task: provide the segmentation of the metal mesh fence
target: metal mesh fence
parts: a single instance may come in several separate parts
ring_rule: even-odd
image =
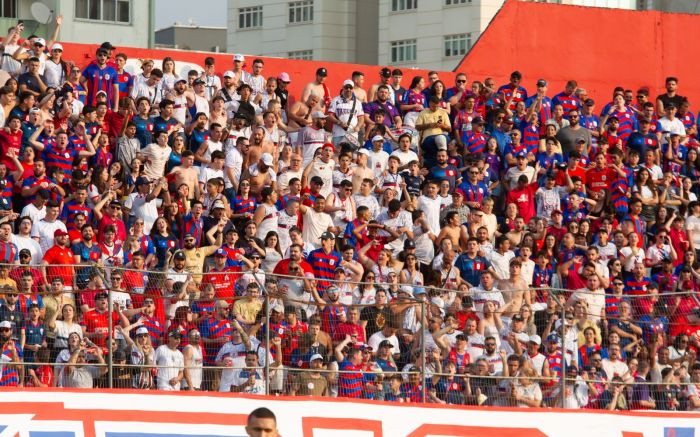
[[[2,343],[2,386],[134,388],[146,390],[195,390],[280,395],[345,397],[400,402],[495,406],[629,409],[690,410],[700,407],[700,364],[697,360],[698,332],[697,293],[679,289],[660,293],[606,293],[602,291],[550,289],[498,290],[487,287],[420,288],[398,283],[393,276],[388,282],[348,283],[296,273],[277,275],[210,266],[200,275],[176,263],[161,272],[82,265],[42,268],[11,266],[0,270],[0,278],[17,278],[2,284],[0,339]]]

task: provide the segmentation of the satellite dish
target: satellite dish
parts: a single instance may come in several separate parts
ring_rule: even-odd
[[[39,23],[44,24],[48,24],[52,16],[53,12],[48,6],[43,3],[37,1],[33,3],[30,7],[30,12],[34,20]]]

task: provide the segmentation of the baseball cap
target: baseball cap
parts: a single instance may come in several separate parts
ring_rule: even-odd
[[[372,142],[375,142],[380,141],[384,142],[384,137],[380,135],[376,135],[372,138]]]
[[[205,84],[205,81],[199,78],[198,78],[193,81],[193,85]]]
[[[220,248],[215,251],[214,256],[222,256],[226,257],[227,256],[227,252],[222,248]]]
[[[547,336],[547,342],[553,343],[557,343],[559,342],[559,338],[557,334],[553,333],[552,333]]]
[[[425,289],[421,287],[417,288],[416,287],[413,291],[413,296],[416,297],[420,295],[426,295],[427,293]]]
[[[523,151],[521,151],[516,154],[517,159],[518,158],[526,158],[527,156],[527,152]]]
[[[138,328],[135,333],[137,335],[148,334],[148,329],[145,327],[142,326]]]
[[[512,321],[515,321],[520,322],[524,321],[524,318],[519,314],[517,314],[512,317]]]
[[[235,76],[235,75],[232,71],[228,70],[223,73],[223,77],[226,78],[234,78]]]
[[[284,307],[283,305],[278,303],[279,304],[277,304],[271,308],[273,312],[274,311],[280,313],[284,313]]]
[[[391,348],[393,348],[394,347],[392,343],[391,342],[387,340],[383,340],[379,345],[378,348],[386,347]]]
[[[348,79],[346,79],[343,83],[343,87],[348,86],[355,88],[354,87],[354,82],[352,80]]]
[[[61,229],[56,229],[54,232],[54,237],[66,236],[70,235],[65,230]]]
[[[326,68],[322,67],[321,67],[316,70],[316,75],[319,76],[325,77],[327,76],[327,72]]]
[[[228,302],[227,302],[224,300],[217,300],[215,304],[215,307],[218,308],[228,308],[229,306]]]
[[[323,356],[317,353],[318,354],[314,354],[309,358],[309,362],[311,362],[317,360],[322,360],[323,362]]]
[[[174,259],[186,259],[186,257],[185,253],[181,250],[177,250],[173,255]]]
[[[95,295],[94,300],[100,299],[104,299],[108,298],[108,293],[103,291],[101,292],[99,292]]]
[[[34,40],[34,44],[38,44],[42,46],[46,46],[46,42],[45,39],[41,38],[35,38]]]
[[[472,125],[476,124],[481,125],[485,124],[484,118],[476,116],[478,117],[473,118],[472,121]]]
[[[338,288],[335,286],[329,286],[326,290],[325,292],[326,294],[331,293],[333,293],[338,294],[339,292]]]
[[[217,209],[224,209],[225,207],[224,203],[220,200],[216,200],[212,205],[210,209],[212,210]]]
[[[333,144],[331,143],[325,143],[322,147],[322,149],[330,148],[333,151],[335,151],[335,148]]]
[[[117,48],[108,41],[105,42],[103,42],[100,46],[100,48],[108,50],[113,50]]]
[[[291,81],[289,74],[285,72],[281,72],[278,76],[278,80],[279,80],[283,82],[290,83]]]
[[[389,67],[385,67],[380,70],[380,76],[387,78],[391,77],[392,73],[391,69],[387,68]]]
[[[410,239],[406,239],[404,242],[404,249],[409,249],[416,248],[416,244],[415,244],[414,240]]]
[[[326,114],[321,111],[316,111],[312,113],[312,118],[320,119],[324,119],[327,118]]]
[[[12,327],[12,325],[10,321],[4,321],[0,322],[0,328],[6,328],[11,329]]]
[[[321,240],[328,239],[335,239],[335,235],[327,230],[320,235]]]
[[[180,78],[176,80],[175,84],[181,83],[179,82],[187,83],[187,79],[183,78]]]
[[[530,338],[526,333],[522,332],[516,335],[516,339],[521,342],[524,343],[525,343],[529,342]]]
[[[312,183],[320,185],[324,185],[323,179],[319,176],[314,176],[310,179],[310,183]]]
[[[540,336],[535,334],[536,335],[531,335],[529,338],[529,342],[530,342],[534,343],[538,345],[541,345],[541,338]]]
[[[233,61],[236,61],[245,62],[245,58],[244,55],[240,54],[234,54],[233,57]]]
[[[59,43],[54,43],[51,49],[54,50],[59,50],[63,51],[63,46]]]
[[[537,87],[543,87],[548,85],[547,81],[543,79],[539,79],[536,84]]]
[[[556,209],[551,212],[551,215],[558,214],[558,215],[562,215],[562,211],[558,209]]]
[[[585,100],[584,103],[586,106],[593,106],[595,105],[595,101],[591,98],[589,98]]]
[[[266,152],[261,155],[261,159],[264,164],[269,167],[269,166],[273,166],[273,158],[271,154]]]
[[[169,337],[181,339],[182,338],[182,334],[178,331],[177,330],[173,330],[168,333],[168,335]]]
[[[31,114],[37,114],[41,113],[41,109],[40,109],[36,107],[31,107],[28,112]]]
[[[437,135],[434,140],[436,147],[437,150],[447,150],[447,141],[445,136],[443,135]]]

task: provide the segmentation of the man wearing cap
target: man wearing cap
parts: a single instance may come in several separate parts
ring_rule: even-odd
[[[525,101],[527,100],[528,96],[526,89],[520,85],[522,78],[522,74],[518,71],[511,72],[509,83],[500,86],[496,92],[503,95],[503,96],[506,101],[510,101],[510,105],[509,109],[513,110],[518,102]]]
[[[322,96],[313,108],[314,111],[324,111],[329,107],[331,100],[331,96],[329,87],[325,83],[328,74],[326,68],[321,67],[316,70],[315,81],[306,84],[301,96],[301,101],[307,101],[311,95]]]
[[[79,83],[87,89],[87,104],[95,106],[97,102],[96,98],[99,91],[104,91],[107,95],[107,101],[108,107],[112,108],[115,112],[118,110],[118,103],[116,98],[119,94],[119,85],[117,81],[117,70],[107,64],[109,57],[108,51],[103,48],[99,48],[96,52],[96,62],[89,65],[83,70]]]
[[[94,295],[94,309],[88,311],[83,314],[81,325],[83,329],[84,336],[96,344],[104,349],[107,344],[107,340],[109,333],[109,302],[107,292],[102,291]],[[118,325],[125,327],[130,325],[129,320],[120,308],[118,303],[115,303],[112,313],[113,328]],[[111,337],[114,338],[114,331]]]
[[[294,152],[303,157],[303,166],[306,167],[312,160],[317,149],[321,148],[325,141],[326,133],[324,129],[327,117],[322,111],[315,111],[311,113],[312,123],[302,128],[298,131],[296,142],[294,145]]]
[[[288,109],[287,105],[289,97],[289,92],[287,88],[291,82],[290,75],[286,72],[281,72],[277,77],[277,86],[275,90],[275,94],[280,102],[282,109],[283,113],[286,113]]]
[[[354,82],[348,79],[343,82],[343,87],[340,95],[335,97],[331,102],[328,111],[329,119],[333,122],[332,141],[334,146],[338,146],[343,139],[350,137],[357,141],[357,136],[364,126],[364,114],[361,101],[354,95]]]
[[[380,70],[379,75],[380,81],[372,85],[369,90],[367,97],[368,101],[374,101],[377,97],[378,92],[380,87],[384,86],[387,90],[387,96],[386,100],[392,103],[396,101],[395,91],[391,85],[392,72],[390,68],[385,67]]]
[[[157,382],[158,390],[175,391],[180,391],[181,382],[184,378],[184,357],[178,348],[182,339],[181,334],[174,330],[169,332],[168,336],[167,343],[158,347],[155,351],[153,362],[157,367]]]
[[[167,188],[167,179],[162,177],[152,182],[148,180],[145,176],[140,176],[135,180],[136,192],[130,194],[124,202],[124,207],[129,215],[129,222],[133,223],[137,219],[142,219],[144,222],[144,234],[149,235],[153,224],[158,217],[158,198],[162,191],[166,197],[165,203],[169,203],[169,194]]]
[[[530,110],[527,112],[537,114],[537,119],[539,123],[541,133],[544,133],[545,124],[552,116],[552,112],[553,102],[550,98],[546,96],[548,83],[543,79],[539,79],[536,84],[537,92],[525,100],[525,106]]]
[[[74,286],[74,273],[72,265],[74,264],[74,256],[69,247],[68,236],[68,232],[64,229],[58,229],[54,230],[53,239],[54,245],[47,250],[44,254],[42,265],[45,269],[47,281],[51,281],[54,276],[60,276],[66,285],[70,286]]]
[[[314,156],[311,162],[307,165],[302,174],[301,182],[302,186],[306,186],[309,179],[320,178],[322,183],[319,192],[322,196],[327,197],[333,192],[333,172],[336,167],[336,163],[333,157],[335,149],[332,143],[325,143],[321,149],[320,156]]]
[[[324,364],[324,359],[322,355],[318,354],[314,354],[310,356],[308,363],[311,371],[307,372],[300,372],[294,379],[290,391],[290,395],[295,396],[328,396],[328,382],[321,372]]]

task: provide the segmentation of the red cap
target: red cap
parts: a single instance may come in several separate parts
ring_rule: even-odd
[[[58,228],[60,229],[56,229],[54,233],[54,238],[62,236],[68,236],[69,234],[65,230]]]
[[[333,144],[331,143],[326,143],[322,146],[322,150],[324,148],[331,148],[334,152],[335,150],[335,148]]]

